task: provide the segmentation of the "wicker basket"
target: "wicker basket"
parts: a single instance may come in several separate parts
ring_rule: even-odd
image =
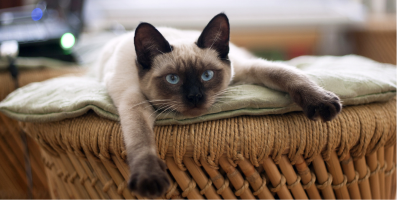
[[[19,134],[23,133],[15,120],[11,119],[0,113],[0,186],[0,198],[28,198],[28,189],[25,171],[25,166],[23,150],[24,147]],[[33,183],[33,198],[50,198],[46,177],[42,175],[45,174],[44,166],[41,160],[40,149],[36,143],[28,136],[27,141],[31,159]],[[22,86],[32,82],[42,81],[51,78],[69,73],[73,73],[75,74],[82,73],[82,70],[75,68],[49,69],[41,68],[39,69],[21,70],[19,77],[19,85]],[[15,89],[11,76],[8,71],[0,71],[0,101],[2,100]]]
[[[281,115],[257,116],[244,116],[181,126],[173,125],[155,127],[156,141],[160,158],[166,162],[172,184],[167,193],[162,198],[252,199],[257,198],[263,199],[276,198],[290,199],[351,198],[362,199],[381,198],[395,198],[396,192],[396,98],[387,102],[345,107],[339,117],[328,123],[308,120],[302,113],[293,113]],[[83,116],[52,123],[19,123],[23,130],[36,140],[41,148],[52,198],[142,198],[128,191],[126,184],[129,176],[120,123],[97,117],[92,111]]]

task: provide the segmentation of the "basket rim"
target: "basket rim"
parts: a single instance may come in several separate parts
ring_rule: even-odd
[[[308,120],[303,114],[298,112],[279,115],[255,116],[243,116],[185,125],[177,125],[155,126],[154,130],[159,158],[164,159],[168,156],[172,156],[177,163],[182,163],[183,157],[193,157],[198,164],[201,158],[214,165],[218,162],[218,158],[224,155],[233,161],[237,160],[239,156],[243,156],[251,161],[253,165],[258,166],[260,161],[270,156],[276,163],[282,155],[287,155],[292,163],[301,154],[309,163],[320,153],[324,159],[329,159],[331,152],[336,151],[341,161],[348,153],[355,159],[372,153],[382,146],[389,147],[396,143],[396,97],[387,102],[380,102],[362,105],[344,107],[342,113],[334,120],[326,123]],[[85,152],[90,152],[97,158],[103,157],[111,160],[111,154],[125,160],[126,155],[120,123],[99,117],[91,111],[82,116],[57,122],[40,123],[18,122],[24,131],[36,140],[43,149],[53,155],[67,151],[83,157]]]

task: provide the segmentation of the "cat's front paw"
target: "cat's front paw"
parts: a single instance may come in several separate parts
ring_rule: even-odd
[[[309,91],[297,93],[298,96],[294,97],[295,102],[301,106],[306,115],[309,119],[316,120],[320,117],[324,122],[329,121],[335,118],[340,112],[342,108],[342,105],[338,96],[331,92],[323,90],[320,90],[311,92]]]
[[[169,178],[168,180],[166,169],[166,164],[162,160],[155,156],[148,156],[150,157],[144,158],[140,161],[136,162],[134,166],[131,170],[131,176],[128,185],[129,189],[142,197],[151,198],[156,198],[161,196],[165,194],[170,185]]]

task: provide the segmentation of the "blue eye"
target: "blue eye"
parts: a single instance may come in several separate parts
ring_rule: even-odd
[[[215,73],[211,70],[207,70],[202,74],[201,78],[205,81],[208,81],[212,79],[214,74]]]
[[[166,80],[170,83],[173,84],[177,84],[179,81],[179,76],[178,76],[174,74],[170,74],[166,76]]]

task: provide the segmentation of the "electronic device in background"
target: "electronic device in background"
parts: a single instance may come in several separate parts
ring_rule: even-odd
[[[3,9],[0,10],[0,44],[6,41],[17,41],[19,48],[19,57],[46,57],[71,62],[75,62],[74,58],[71,54],[71,48],[74,46],[76,39],[79,35],[83,27],[82,14],[83,0],[42,0],[34,6],[26,6]]]

